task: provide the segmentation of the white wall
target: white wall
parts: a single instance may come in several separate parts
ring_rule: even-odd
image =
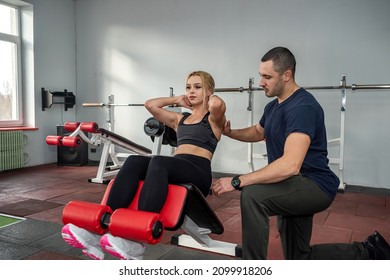
[[[71,61],[74,61],[72,33],[72,1],[34,1],[35,32],[40,35],[35,36],[36,80],[36,90],[42,86],[75,90],[77,94],[77,121],[97,121],[101,126],[105,126],[106,114],[104,109],[81,107],[83,102],[107,102],[108,95],[114,94],[116,103],[142,103],[149,98],[169,95],[169,88],[173,86],[175,94],[181,94],[184,89],[185,77],[190,71],[198,69],[209,71],[215,78],[217,87],[246,87],[249,77],[254,77],[258,84],[258,64],[262,55],[272,47],[282,45],[291,49],[297,60],[297,82],[303,86],[338,85],[343,73],[347,73],[347,84],[363,84],[390,83],[389,67],[390,21],[388,14],[390,2],[386,0],[329,0],[267,1],[245,0],[194,1],[188,0],[149,0],[139,1],[117,0],[76,0],[75,5],[77,82],[75,88]],[[388,122],[390,115],[390,90],[376,91],[357,91],[348,93],[347,110],[345,161],[345,181],[349,184],[373,187],[390,188],[390,150],[387,143],[390,134]],[[143,132],[143,123],[150,116],[143,107],[116,107],[115,112],[115,131],[133,141],[151,148],[153,143]],[[247,145],[223,137],[214,158],[213,171],[232,173],[249,172],[247,161]],[[340,108],[340,91],[313,92],[325,108],[329,138],[338,137]],[[231,119],[233,127],[245,127],[248,121],[247,104],[247,93],[220,93],[227,104],[227,116]],[[38,114],[37,123],[47,133],[58,121],[58,110]],[[257,92],[255,98],[255,123],[260,117],[262,108],[269,100],[264,97],[262,92]],[[66,63],[63,72],[56,72],[62,63]],[[255,166],[262,166],[262,162],[258,159]],[[44,144],[40,149],[49,149]]]
[[[26,166],[32,166],[57,161],[56,147],[46,145],[45,141],[46,135],[56,135],[56,126],[66,121],[75,121],[76,107],[64,111],[59,104],[42,112],[41,91],[42,86],[51,91],[62,91],[67,90],[76,94],[75,35],[74,0],[26,0],[32,7],[24,7],[24,23],[25,39],[23,49],[23,53],[27,63],[24,67],[24,74],[27,81],[23,88],[24,100],[27,104],[27,126],[37,126],[38,130],[24,132],[28,138],[28,143],[25,149],[30,159]]]

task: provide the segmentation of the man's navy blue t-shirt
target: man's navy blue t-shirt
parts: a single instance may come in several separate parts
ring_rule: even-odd
[[[329,163],[327,147],[327,140],[323,109],[311,93],[301,88],[279,105],[277,98],[266,105],[263,115],[259,122],[264,129],[267,150],[268,162],[270,163],[283,156],[284,146],[286,139],[290,133],[298,132],[307,134],[310,138],[311,142],[300,171],[301,175],[307,177],[316,183],[329,197],[333,198],[336,194],[339,184],[339,179],[329,167]]]

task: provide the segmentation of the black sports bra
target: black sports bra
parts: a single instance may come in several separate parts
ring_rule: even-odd
[[[193,124],[185,124],[184,122],[188,117],[190,115],[185,115],[180,121],[176,132],[177,136],[177,146],[184,144],[191,144],[208,150],[213,154],[217,146],[218,141],[213,132],[211,128],[210,124],[208,120],[209,111],[202,119],[199,123]]]

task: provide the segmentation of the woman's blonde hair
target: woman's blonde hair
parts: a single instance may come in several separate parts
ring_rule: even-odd
[[[212,76],[208,73],[204,71],[195,71],[193,72],[192,72],[188,75],[187,80],[187,82],[189,78],[193,76],[198,76],[201,78],[204,88],[205,91],[211,91],[211,93],[213,93],[215,89],[215,82]]]

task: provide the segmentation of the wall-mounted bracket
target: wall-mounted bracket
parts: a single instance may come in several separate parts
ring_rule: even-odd
[[[45,111],[45,109],[50,108],[54,104],[64,104],[64,109],[66,112],[68,108],[72,108],[75,104],[75,97],[73,93],[72,92],[68,92],[66,89],[62,92],[53,92],[49,91],[44,88],[41,88],[42,100],[42,111]]]

